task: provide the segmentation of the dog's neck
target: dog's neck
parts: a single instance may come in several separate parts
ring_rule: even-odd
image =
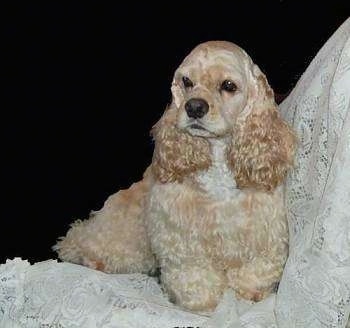
[[[212,163],[208,170],[204,170],[199,172],[196,176],[196,180],[201,188],[213,198],[217,200],[222,200],[231,199],[237,196],[240,191],[241,190],[237,189],[236,182],[233,173],[230,169],[228,165],[227,158],[227,141],[223,139],[216,139],[208,139],[210,143],[211,147],[211,159]]]

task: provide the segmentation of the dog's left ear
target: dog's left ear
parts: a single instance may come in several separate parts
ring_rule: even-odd
[[[269,85],[265,76],[256,65],[252,63],[252,68],[249,73],[250,86],[247,105],[237,118],[237,122],[233,132],[231,149],[228,155],[230,164],[235,176],[237,184],[239,188],[253,188],[268,191],[272,191],[283,182],[289,169],[293,166],[293,161],[296,142],[296,137],[288,125],[281,117],[275,100],[273,91]]]

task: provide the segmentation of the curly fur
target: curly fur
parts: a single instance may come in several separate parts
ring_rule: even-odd
[[[152,163],[152,169],[155,176],[163,183],[178,181],[182,181],[185,176],[198,170],[208,169],[211,161],[210,158],[209,143],[205,139],[198,137],[194,137],[189,134],[180,132],[176,127],[176,109],[170,106],[166,111],[162,118],[152,129],[152,134],[155,140],[155,148]]]
[[[287,124],[281,118],[276,104],[274,100],[274,95],[272,90],[268,84],[265,76],[261,72],[256,78],[258,90],[256,97],[248,115],[242,120],[238,120],[229,156],[230,163],[235,175],[236,182],[240,188],[247,188],[247,187],[269,191],[273,190],[283,182],[289,169],[293,167],[293,158],[295,143],[295,135]]]
[[[151,130],[156,143],[151,166],[146,170],[143,180],[109,197],[101,210],[93,213],[89,220],[74,223],[66,236],[60,240],[54,248],[62,260],[83,264],[92,268],[112,273],[151,272],[160,266],[161,272],[161,283],[171,299],[182,307],[193,310],[211,310],[216,306],[226,288],[232,288],[238,297],[256,301],[261,300],[273,291],[280,278],[288,252],[288,231],[285,216],[282,184],[288,171],[292,167],[295,144],[295,136],[286,123],[282,120],[265,76],[242,49],[232,43],[215,41],[199,45],[188,55],[176,71],[172,85],[173,100],[159,121]],[[203,117],[193,118],[186,114],[185,103],[192,98],[203,98],[208,104],[209,110]],[[229,78],[237,86],[233,92],[222,91],[219,86]],[[181,82],[184,75],[193,79],[193,87],[185,87]]]

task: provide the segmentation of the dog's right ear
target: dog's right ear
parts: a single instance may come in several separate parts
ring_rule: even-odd
[[[210,165],[210,151],[209,144],[204,138],[194,137],[187,133],[178,129],[176,125],[178,108],[176,105],[176,91],[172,87],[173,97],[173,102],[165,111],[161,119],[155,125],[152,129],[151,133],[155,141],[155,148],[152,163],[152,171],[155,176],[160,182],[165,183],[178,181],[181,182],[185,176],[198,170],[207,169]]]

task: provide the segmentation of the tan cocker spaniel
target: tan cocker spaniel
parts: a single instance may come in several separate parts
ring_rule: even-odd
[[[211,310],[216,306],[226,288],[232,288],[239,297],[256,301],[261,300],[273,290],[280,279],[288,251],[288,232],[285,214],[282,184],[288,171],[293,165],[293,156],[296,143],[294,133],[281,118],[274,98],[274,94],[261,70],[241,48],[231,43],[222,41],[211,41],[199,45],[187,56],[175,73],[171,88],[173,97],[172,102],[152,131],[155,142],[155,149],[151,166],[145,171],[143,180],[109,197],[101,210],[94,212],[88,220],[75,222],[65,237],[54,247],[62,260],[81,264],[110,273],[150,273],[159,267],[161,271],[161,283],[171,299],[181,306],[193,310]]]

